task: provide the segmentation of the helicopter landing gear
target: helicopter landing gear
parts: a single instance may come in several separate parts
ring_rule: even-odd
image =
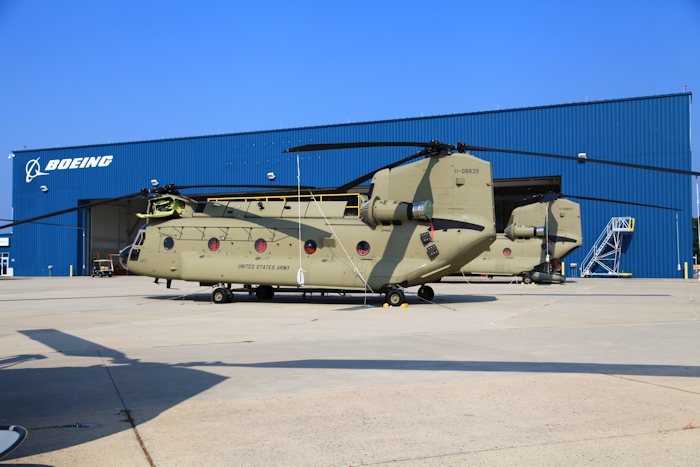
[[[523,277],[522,282],[525,284],[531,284],[533,281],[532,276],[528,274],[525,274]]]
[[[386,293],[386,302],[391,306],[399,306],[406,302],[405,296],[403,292],[399,289],[393,289]]]
[[[422,285],[419,289],[417,293],[418,297],[426,301],[432,301],[434,297],[434,293],[433,289],[429,286],[425,285]]]
[[[217,304],[230,302],[232,297],[232,293],[228,289],[219,287],[215,289],[212,293],[212,301]]]
[[[256,293],[256,297],[260,300],[270,300],[273,298],[274,294],[274,290],[272,286],[263,285],[259,285],[261,286],[258,286],[255,293]]]

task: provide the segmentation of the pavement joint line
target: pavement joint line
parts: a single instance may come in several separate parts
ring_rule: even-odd
[[[661,430],[650,432],[599,437],[584,438],[580,439],[550,442],[527,444],[515,446],[498,447],[487,449],[472,450],[433,455],[431,456],[423,456],[403,458],[398,457],[394,459],[369,463],[363,462],[359,465],[365,466],[389,464],[389,463],[444,458],[455,456],[484,453],[491,452],[506,451],[514,449],[533,448],[543,446],[556,446],[584,442],[609,440],[623,438],[631,438],[658,434],[662,435],[679,432],[688,431],[688,428],[682,428]]]
[[[496,321],[489,324],[496,324],[509,319],[537,310],[556,303],[569,297],[569,295],[565,295],[567,296],[562,296],[558,299],[549,302],[539,306],[535,307]],[[579,292],[574,293],[574,296],[579,296],[579,295],[583,296],[584,293],[599,287],[603,284],[598,284]]]
[[[129,422],[146,458],[146,459],[151,467],[156,467],[148,451],[142,438],[139,433],[134,421],[131,415],[131,410],[127,408],[122,396],[110,372],[108,367],[105,362],[98,348],[97,353],[102,362],[103,366],[107,372],[107,373],[124,408],[123,411],[127,418],[128,419],[124,420]]]
[[[642,384],[645,384],[659,387],[697,395],[700,395],[700,393],[683,389],[673,387],[659,384],[645,381],[638,380],[620,375],[615,374],[601,373],[597,373],[599,374],[621,379]]]

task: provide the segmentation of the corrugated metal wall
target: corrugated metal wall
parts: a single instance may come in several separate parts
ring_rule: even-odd
[[[584,152],[591,158],[691,170],[690,125],[691,93],[579,103],[543,107],[306,128],[140,142],[15,152],[13,202],[16,220],[77,205],[79,200],[115,197],[150,186],[151,179],[185,185],[206,183],[296,185],[296,155],[282,153],[282,149],[303,144],[363,141],[427,141],[434,139],[451,143],[462,141],[472,145],[573,155]],[[634,273],[634,277],[682,277],[676,266],[686,261],[692,264],[692,179],[686,176],[528,156],[482,153],[477,155],[492,162],[494,178],[508,178],[561,175],[563,193],[661,205],[680,209],[678,231],[674,211],[581,200],[585,245],[566,260],[579,263],[612,216],[634,216],[638,222],[622,258],[622,270]],[[35,224],[15,227],[12,252],[17,275],[47,275],[47,265],[54,265],[54,275],[68,275],[69,265],[79,266],[83,231]],[[411,153],[411,148],[374,148],[301,154],[302,185],[336,186]],[[42,171],[50,159],[113,155],[113,162],[107,167],[55,170],[25,183],[27,162],[38,158]],[[81,226],[82,216],[75,213],[50,219],[45,222]],[[270,184],[266,174],[272,170],[278,177]],[[49,193],[42,193],[39,185],[47,185]]]

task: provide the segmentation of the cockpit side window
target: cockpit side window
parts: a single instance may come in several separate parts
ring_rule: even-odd
[[[134,245],[138,246],[143,245],[143,244],[145,240],[145,231],[140,231],[137,236],[134,242]]]

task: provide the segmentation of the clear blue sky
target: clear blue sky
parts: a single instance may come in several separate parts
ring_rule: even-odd
[[[535,106],[602,98],[622,98],[700,90],[700,0],[616,1],[362,1],[152,1],[0,0],[0,218],[11,218],[11,161],[6,157],[14,150],[191,136]],[[700,172],[700,158],[695,148],[693,169]],[[700,136],[699,117],[695,116],[692,133]]]

